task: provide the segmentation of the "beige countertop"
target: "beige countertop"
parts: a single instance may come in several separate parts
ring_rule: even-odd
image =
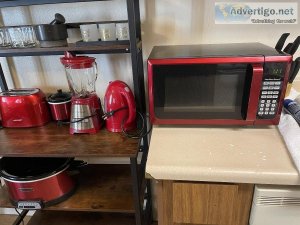
[[[276,126],[247,127],[167,127],[155,126],[152,133],[146,171],[153,179],[174,180],[197,181],[226,182],[245,183],[291,185],[300,185],[300,176],[291,160],[287,149]],[[296,86],[300,86],[298,81]]]

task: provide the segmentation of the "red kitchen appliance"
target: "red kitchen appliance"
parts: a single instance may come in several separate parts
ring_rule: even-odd
[[[292,56],[280,50],[258,43],[241,43],[239,44],[219,44],[180,46],[157,46],[153,48],[148,60],[148,83],[150,119],[153,124],[192,124],[215,125],[255,125],[260,124],[269,125],[275,125],[279,123],[283,100],[287,85]]]
[[[114,112],[112,116],[108,116],[106,122],[106,129],[111,132],[117,132],[128,131],[136,129],[136,106],[134,96],[128,85],[122,81],[116,80],[117,81],[110,82],[105,93],[104,102],[106,114],[109,114],[110,112]]]
[[[53,120],[60,121],[68,121],[70,120],[71,108],[71,100],[72,96],[71,93],[66,92],[62,92],[62,90],[58,90],[57,93],[53,94],[50,95],[47,100],[50,107],[51,112]]]
[[[97,65],[94,57],[80,56],[75,56],[67,52],[66,52],[64,57],[60,58],[61,62],[65,67],[68,83],[73,96],[72,95],[71,105],[70,134],[79,133],[96,133],[101,128],[102,122],[101,118],[102,114],[100,99],[98,97],[95,92],[95,84],[97,77]]]
[[[41,90],[37,88],[30,89],[13,89],[6,91],[0,93],[0,108],[3,128],[4,127],[16,128],[21,127],[32,127],[41,126],[45,124],[50,121],[50,115],[47,103],[45,94]]]
[[[67,171],[73,162],[73,158],[42,158],[34,157],[36,158],[18,157],[4,157],[0,159],[0,175],[4,180],[7,187],[9,196],[12,203],[16,208],[31,209],[37,209],[56,204],[65,200],[73,194],[76,186],[74,181]]]

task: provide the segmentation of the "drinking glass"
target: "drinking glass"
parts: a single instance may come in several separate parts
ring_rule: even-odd
[[[32,26],[26,26],[22,27],[14,27],[8,28],[8,31],[11,38],[12,46],[12,47],[16,48],[20,48],[33,47],[36,45],[36,38],[34,30]]]
[[[7,47],[11,46],[11,39],[9,34],[7,28],[0,28],[0,47]]]
[[[102,41],[115,41],[116,39],[116,27],[115,23],[107,23],[105,24],[99,24],[98,27],[101,40]]]
[[[80,25],[81,34],[82,38],[83,41],[86,42],[98,41],[99,37],[98,28],[97,30],[97,25],[95,24],[89,24],[85,25]]]
[[[117,23],[116,26],[116,35],[118,40],[129,40],[129,30],[128,23]]]

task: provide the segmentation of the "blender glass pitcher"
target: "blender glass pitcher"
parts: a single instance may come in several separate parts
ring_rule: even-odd
[[[86,56],[74,56],[69,53],[66,53],[65,56],[61,58],[61,62],[65,67],[69,87],[74,97],[79,98],[85,98],[96,92],[95,91],[95,83],[97,79],[97,65],[95,61],[95,58]]]

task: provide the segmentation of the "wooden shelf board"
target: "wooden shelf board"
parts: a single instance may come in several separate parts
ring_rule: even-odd
[[[113,41],[115,42],[105,43],[106,42],[100,43],[102,45],[93,45],[77,46],[73,43],[69,43],[69,45],[65,47],[61,47],[43,48],[39,47],[27,48],[0,48],[0,57],[24,56],[30,56],[53,55],[63,55],[65,51],[71,51],[76,53],[77,54],[89,54],[112,53],[129,53],[130,51],[130,45],[129,41]]]
[[[53,122],[41,127],[33,128],[6,128],[0,129],[0,156],[21,157],[79,157],[136,157],[139,149],[139,141],[137,140],[128,138],[119,133],[113,133],[106,131],[104,127],[96,134],[77,134],[73,135],[69,134],[69,126],[59,126]]]
[[[82,212],[62,212],[56,211],[58,212],[48,211],[38,211],[32,217],[27,225],[135,225],[135,220],[133,215],[121,214],[106,214]]]
[[[22,6],[35,5],[50,4],[63,3],[67,3],[84,2],[101,1],[109,1],[107,0],[4,0],[0,2],[0,8],[3,7],[9,7]]]
[[[82,168],[79,175],[75,175],[75,177],[78,182],[76,193],[66,200],[58,204],[43,209],[45,210],[58,211],[79,211],[102,212],[106,212],[135,213],[134,209],[132,184],[129,165],[89,165],[83,168]],[[13,208],[8,196],[6,187],[0,189],[0,207]]]

